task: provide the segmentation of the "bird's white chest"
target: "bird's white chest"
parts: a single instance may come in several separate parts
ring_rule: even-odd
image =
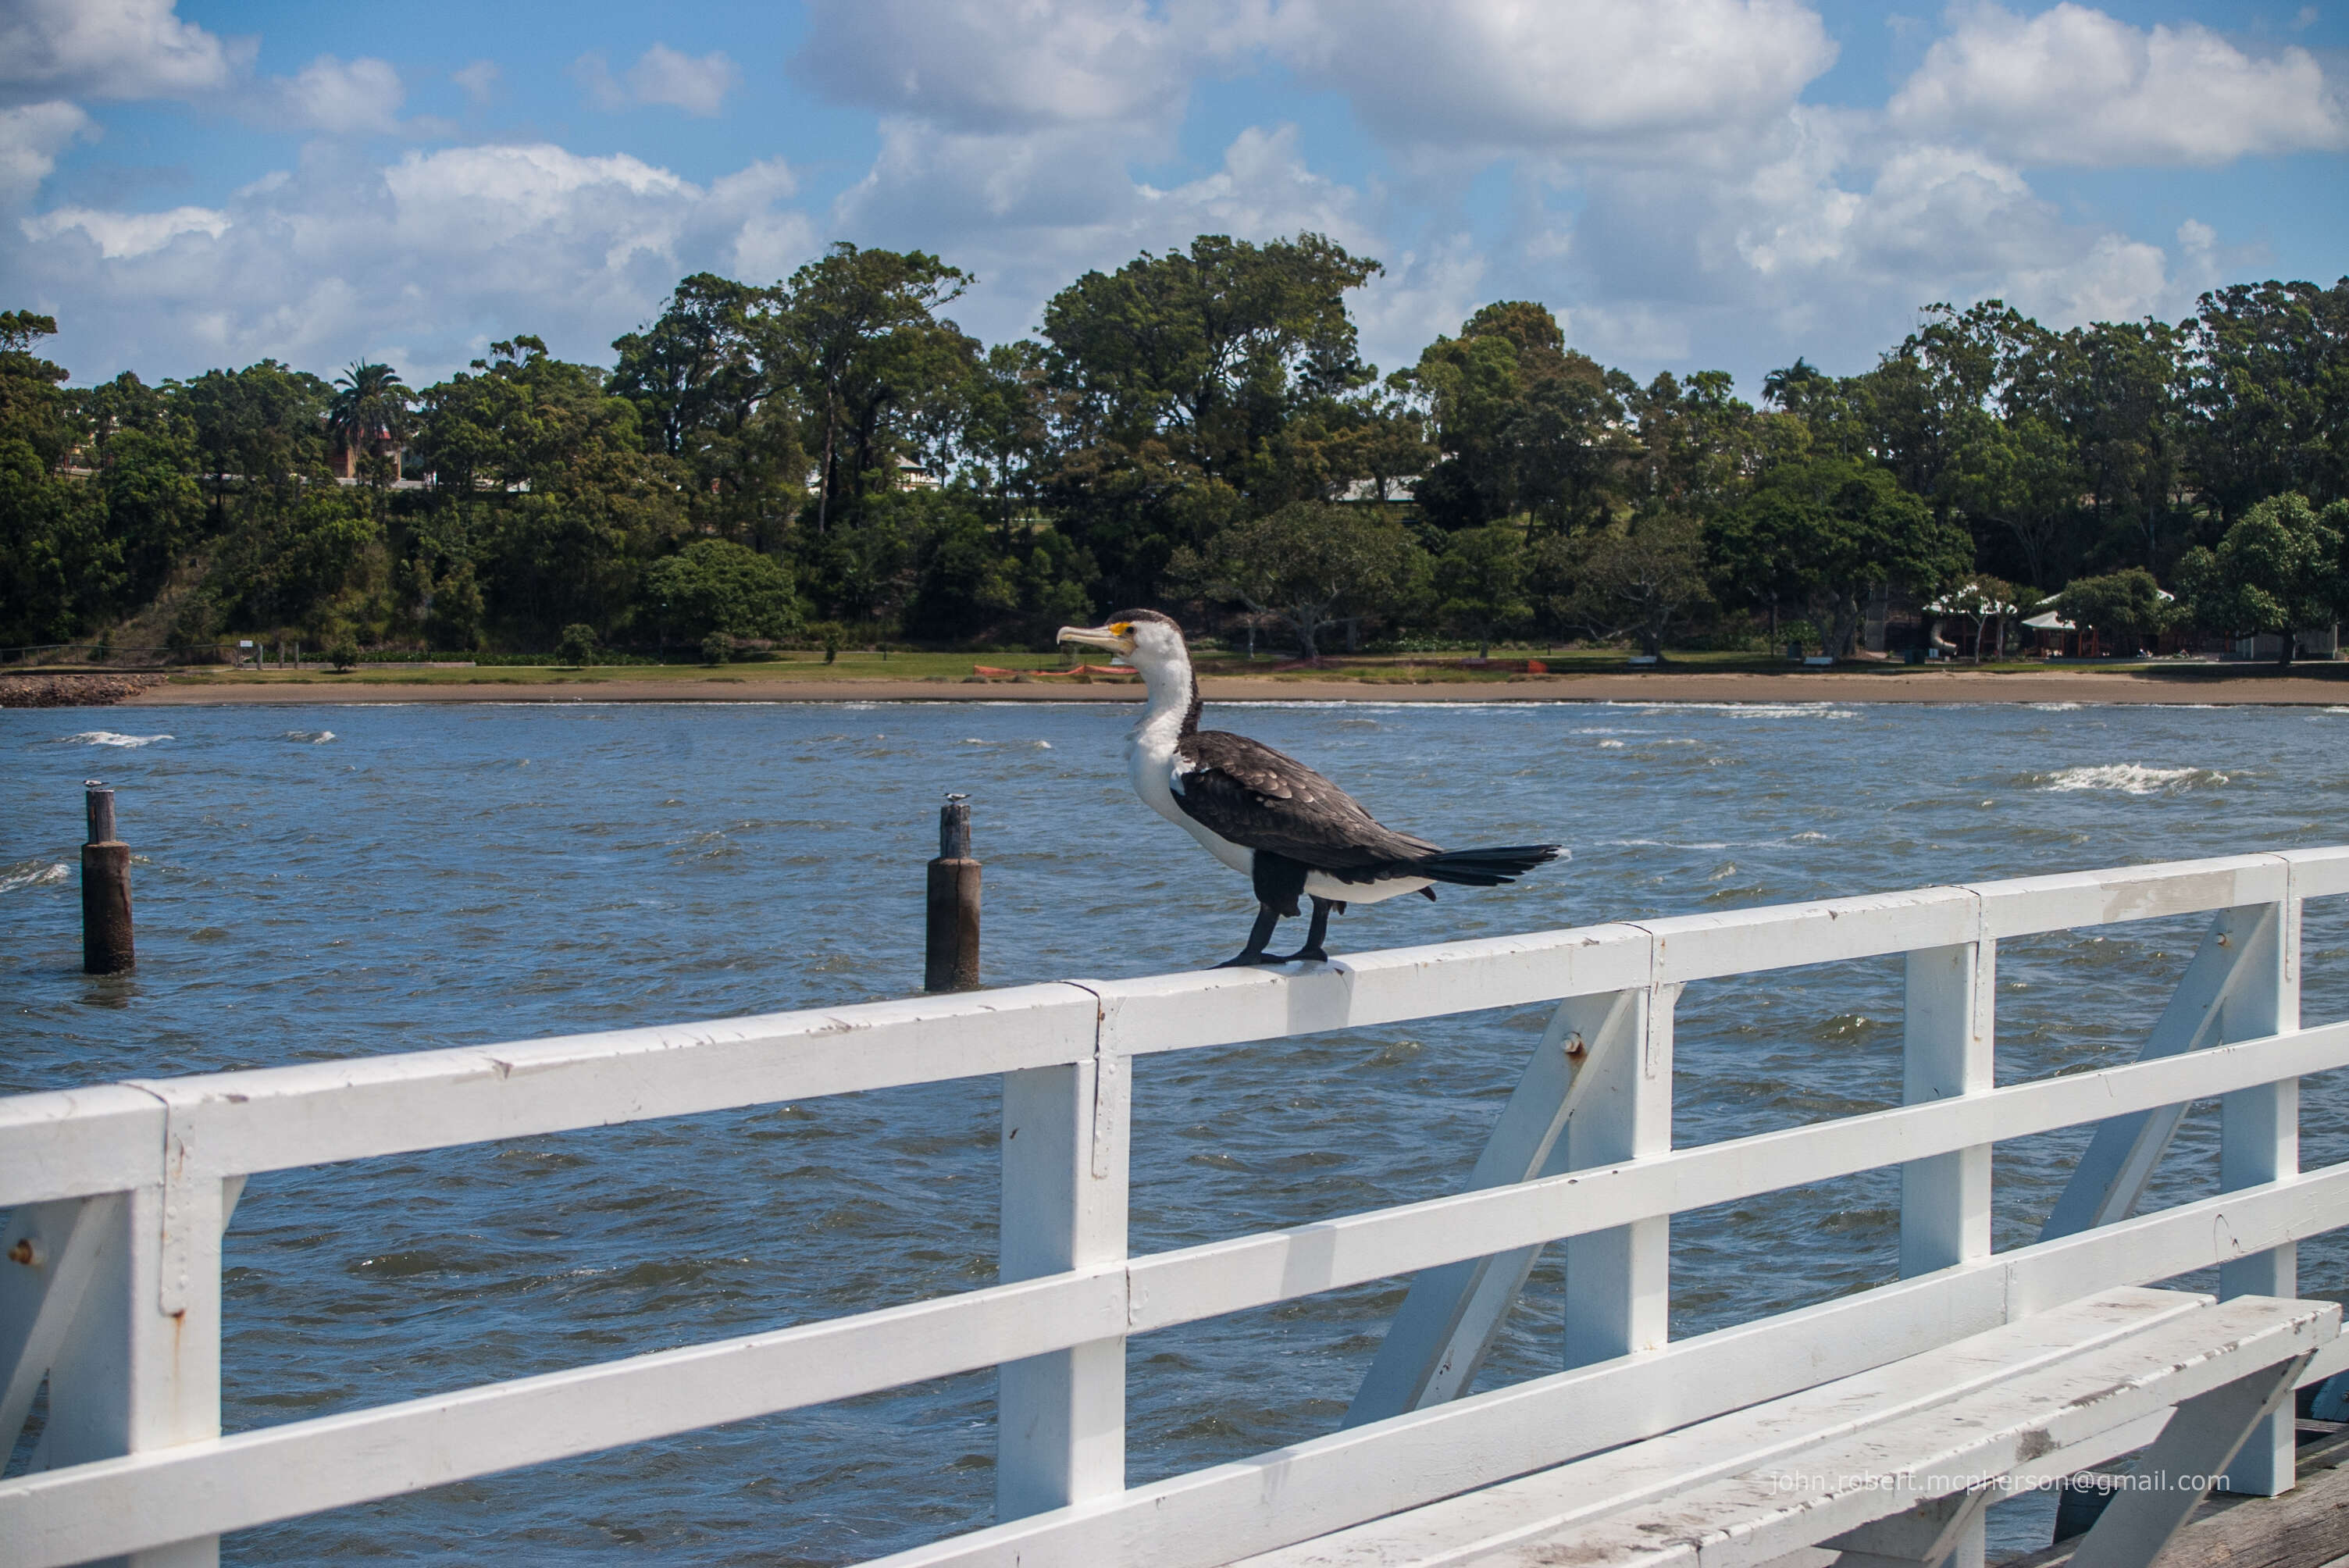
[[[1175,796],[1181,787],[1182,758],[1175,746],[1179,736],[1179,715],[1175,729],[1147,722],[1135,733],[1129,752],[1130,778],[1138,796],[1154,810],[1192,835],[1205,848],[1229,867],[1245,874],[1253,874],[1254,851],[1233,843],[1212,831],[1184,811]]]

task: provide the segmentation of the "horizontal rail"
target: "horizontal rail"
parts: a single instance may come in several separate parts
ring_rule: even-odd
[[[849,1371],[879,1359],[898,1382],[982,1368],[1079,1336],[1111,1334],[1125,1284],[1113,1266],[999,1286],[936,1301],[259,1429],[0,1482],[0,1527],[20,1568],[50,1568],[232,1530],[853,1395],[870,1381]],[[1458,1432],[1443,1429],[1444,1417],[1476,1423],[1475,1466],[1508,1465],[1490,1480],[1532,1469],[1561,1427],[1585,1453],[1875,1365],[2119,1284],[2160,1280],[2320,1233],[2349,1215],[2349,1163],[2243,1190],[1682,1342],[1661,1353],[1536,1381],[1319,1439],[1347,1456],[1396,1430],[1411,1432],[1420,1457],[1452,1456],[1385,1496],[1441,1484],[1423,1501],[1465,1488]],[[1613,1437],[1587,1399],[1610,1376],[1642,1379],[1666,1357],[1708,1367],[1713,1380],[1674,1379],[1675,1399],[1650,1401],[1640,1421],[1657,1424]],[[1125,1493],[1132,1500],[1210,1480],[1237,1501],[1232,1474],[1266,1475],[1253,1460]],[[959,1322],[940,1309],[977,1305],[985,1318]],[[1286,1510],[1305,1501],[1286,1488],[1265,1499]],[[1013,1551],[970,1560],[1010,1564],[1022,1559]],[[1017,1524],[960,1539],[978,1544]],[[1092,1502],[1123,1519],[1125,1505]]]
[[[974,994],[108,1086],[0,1100],[0,1208],[159,1183],[171,1145],[206,1171],[233,1175],[1083,1061],[1097,1054],[1140,1055],[1561,1000],[1575,995],[1888,954],[1976,940],[2349,892],[2349,846],[2030,878],[1368,953],[1307,972],[1217,971],[1113,982],[1049,983]]]

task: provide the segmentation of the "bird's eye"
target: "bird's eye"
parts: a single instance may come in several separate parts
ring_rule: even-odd
[[[1117,623],[1110,628],[1114,634],[1123,635],[1132,635],[1133,626],[1131,623]]]

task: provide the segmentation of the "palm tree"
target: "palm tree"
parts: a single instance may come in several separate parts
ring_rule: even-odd
[[[378,453],[383,446],[398,444],[406,438],[410,394],[397,371],[386,364],[357,361],[336,379],[336,390],[328,405],[327,426],[331,437],[355,465],[356,459]]]

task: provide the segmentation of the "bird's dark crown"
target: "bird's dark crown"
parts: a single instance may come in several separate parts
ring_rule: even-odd
[[[1179,623],[1170,616],[1156,611],[1145,609],[1133,609],[1121,612],[1110,617],[1106,624],[1112,624],[1128,622],[1149,622],[1160,624],[1172,627],[1180,633],[1182,629]]]

